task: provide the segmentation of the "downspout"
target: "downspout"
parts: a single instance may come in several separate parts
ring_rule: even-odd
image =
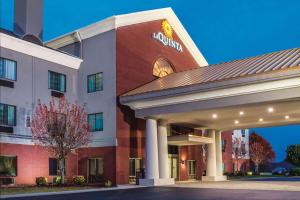
[[[80,42],[80,57],[82,60],[83,54],[83,48],[82,39],[79,32],[77,30],[75,34],[77,35],[75,35],[76,39]]]

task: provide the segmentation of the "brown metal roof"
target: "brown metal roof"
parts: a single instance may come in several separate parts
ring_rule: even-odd
[[[197,84],[201,84],[243,77],[257,75],[265,73],[270,73],[288,69],[294,69],[299,68],[300,64],[300,48],[295,48],[293,49],[285,50],[247,58],[224,63],[211,65],[207,66],[171,74],[162,78],[153,81],[135,89],[121,96],[132,96],[151,92],[193,85]]]

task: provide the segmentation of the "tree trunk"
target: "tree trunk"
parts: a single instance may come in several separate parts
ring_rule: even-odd
[[[65,167],[64,164],[65,164],[64,160],[66,160],[64,158],[60,158],[59,161],[59,166],[61,178],[61,183],[64,184],[65,174],[65,169],[64,171]]]

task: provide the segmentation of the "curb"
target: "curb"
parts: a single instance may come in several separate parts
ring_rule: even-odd
[[[43,196],[47,196],[65,194],[74,194],[81,193],[94,192],[105,191],[118,190],[133,189],[146,187],[147,186],[142,186],[122,185],[118,185],[120,186],[109,188],[104,188],[90,189],[74,190],[68,191],[50,192],[43,192],[31,193],[19,194],[5,195],[1,195],[0,198],[1,199],[17,198],[22,197],[28,197]]]

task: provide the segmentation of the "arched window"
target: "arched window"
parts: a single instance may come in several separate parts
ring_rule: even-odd
[[[172,66],[168,60],[163,58],[159,58],[159,59],[155,61],[153,69],[153,75],[157,77],[163,77],[174,72],[173,68],[172,67]]]

